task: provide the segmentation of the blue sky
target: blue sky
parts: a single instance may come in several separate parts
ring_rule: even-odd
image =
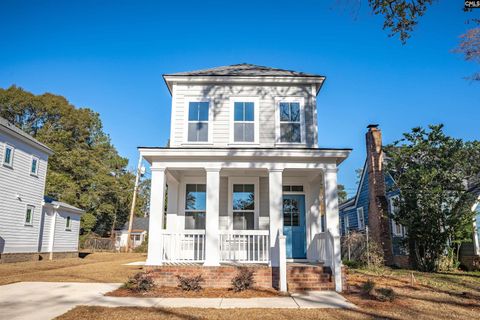
[[[466,18],[480,16],[480,9],[471,14],[462,12],[463,1],[442,0],[431,7],[406,45],[402,45],[398,39],[389,37],[382,29],[382,19],[370,13],[366,0],[360,0],[360,5],[354,8],[356,0],[301,1],[169,1],[165,3],[137,1],[76,1],[2,1],[0,5],[0,87],[5,88],[14,84],[37,94],[48,92],[63,95],[75,106],[91,108],[100,113],[106,131],[121,154],[129,158],[132,168],[138,158],[136,146],[164,146],[168,140],[170,120],[170,96],[162,78],[162,74],[245,62],[326,75],[327,79],[318,99],[319,145],[323,147],[349,147],[355,149],[340,169],[339,180],[353,194],[356,180],[355,169],[362,166],[365,158],[364,134],[369,123],[379,123],[383,131],[385,143],[392,142],[414,126],[425,126],[431,123],[445,123],[447,134],[464,139],[480,139],[480,85],[462,79],[478,69],[478,65],[463,61],[461,56],[451,52],[458,42],[458,36],[467,30]]]

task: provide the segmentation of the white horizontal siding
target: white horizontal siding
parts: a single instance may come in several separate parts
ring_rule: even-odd
[[[46,154],[6,133],[0,131],[0,253],[16,253],[37,252],[38,248],[41,218],[42,202],[44,193],[48,159]],[[15,148],[13,159],[13,169],[3,165],[3,161],[5,149],[5,143],[7,143]],[[26,205],[30,205],[35,206],[32,226],[25,225]],[[32,155],[36,156],[39,160],[38,166],[38,176],[34,176],[30,175],[31,162]]]
[[[317,119],[314,119],[316,104],[316,100],[312,93],[311,86],[294,85],[288,86],[270,86],[266,85],[250,86],[228,85],[175,85],[172,101],[172,113],[171,146],[178,147],[185,143],[186,115],[186,105],[190,99],[209,99],[212,110],[213,119],[210,119],[209,130],[213,130],[212,141],[214,147],[228,147],[230,140],[230,98],[243,96],[248,97],[258,97],[259,101],[259,141],[260,147],[275,147],[275,97],[303,97],[305,102],[305,133],[306,143],[308,147],[316,146],[317,142],[316,133],[316,123]]]
[[[60,208],[56,216],[55,230],[54,245],[53,252],[65,252],[78,251],[78,243],[80,224],[80,216],[76,214],[69,213],[68,211],[62,211]],[[71,228],[67,231],[66,226],[67,217],[70,217]]]

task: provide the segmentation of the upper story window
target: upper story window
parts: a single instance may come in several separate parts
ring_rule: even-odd
[[[187,142],[208,142],[209,138],[209,102],[205,101],[198,102],[189,102],[188,107],[188,133]]]
[[[390,213],[392,216],[391,220],[392,228],[392,232],[394,236],[403,237],[406,233],[405,227],[403,226],[399,223],[394,220],[393,217],[394,216],[398,213],[399,209],[396,202],[397,202],[399,198],[397,194],[394,196],[390,197],[389,201],[390,203]]]
[[[25,225],[29,225],[29,226],[33,225],[33,218],[34,210],[34,206],[28,205],[27,204],[25,219]]]
[[[359,207],[358,209],[357,207],[357,214],[358,228],[359,230],[363,230],[365,227],[364,211],[363,207]]]
[[[38,174],[39,159],[36,157],[32,156],[30,171],[30,174],[33,175],[37,176]]]
[[[13,167],[14,148],[14,147],[11,146],[7,144],[5,144],[3,159],[3,163],[4,165],[9,167]]]
[[[231,110],[230,137],[230,142],[237,144],[247,144],[258,143],[259,131],[258,111],[259,105],[258,98],[252,97],[235,97],[230,99],[232,108]]]
[[[304,122],[303,99],[289,98],[281,99],[283,98],[277,98],[277,124],[276,128],[277,134],[277,142],[289,144],[289,143],[294,144],[304,143],[305,138],[304,137]]]
[[[206,202],[206,184],[186,184],[185,209],[185,229],[205,229]]]

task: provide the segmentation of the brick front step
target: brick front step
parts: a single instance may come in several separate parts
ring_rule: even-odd
[[[324,267],[321,263],[317,265],[293,263],[287,265],[287,287],[289,292],[309,291],[316,290],[334,290],[334,284],[331,271],[328,267]]]

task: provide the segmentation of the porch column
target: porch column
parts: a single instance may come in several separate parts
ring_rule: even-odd
[[[205,249],[205,259],[204,266],[219,266],[220,257],[219,246],[219,204],[220,168],[206,168],[206,223],[205,228],[206,232]]]
[[[337,179],[337,168],[326,169],[324,174],[325,184],[325,193],[326,215],[326,229],[330,234],[333,241],[333,262],[332,260],[333,267],[333,271],[335,279],[335,289],[338,293],[342,291],[342,277],[341,270],[342,266],[341,257],[339,221],[338,202]]]
[[[279,235],[283,235],[283,202],[282,179],[283,169],[269,169],[269,207],[270,221],[269,225],[270,237],[270,263],[272,267],[280,267],[279,246]]]
[[[178,200],[179,182],[174,178],[170,176],[167,180],[167,187],[168,185],[167,192],[168,196],[167,205],[166,229],[170,231],[178,231],[178,225],[177,221],[178,217]]]
[[[163,239],[162,235],[165,197],[165,185],[166,181],[165,176],[165,172],[166,168],[155,168],[151,168],[151,195],[150,200],[149,223],[149,233],[148,252],[146,265],[162,265],[163,247]]]

